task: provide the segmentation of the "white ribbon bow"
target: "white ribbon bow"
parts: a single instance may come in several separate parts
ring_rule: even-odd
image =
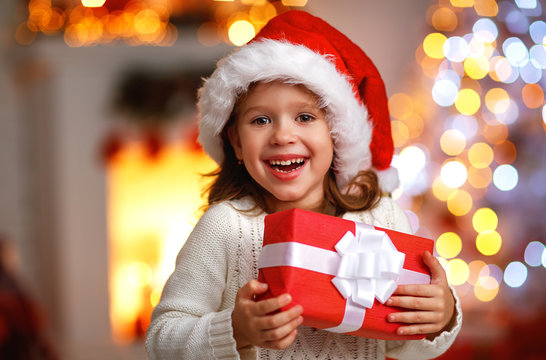
[[[345,299],[350,299],[355,303],[366,308],[371,308],[376,297],[382,304],[390,297],[395,290],[404,264],[405,254],[398,251],[386,233],[364,224],[356,223],[356,237],[349,230],[334,247],[341,257],[340,263],[336,276],[331,280]]]

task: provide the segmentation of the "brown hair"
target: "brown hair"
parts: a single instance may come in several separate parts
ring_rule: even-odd
[[[215,179],[204,191],[204,195],[208,194],[208,204],[205,208],[222,201],[239,199],[248,196],[252,197],[256,205],[249,212],[259,208],[268,213],[273,212],[267,205],[267,191],[256,182],[250,175],[243,164],[239,164],[228,137],[228,130],[235,122],[239,105],[244,99],[255,83],[250,85],[248,90],[239,96],[233,111],[221,134],[225,158],[221,166],[214,171],[204,175]],[[381,196],[377,175],[371,170],[361,171],[352,179],[344,192],[339,190],[336,183],[334,171],[331,167],[323,182],[324,198],[320,211],[331,215],[340,216],[346,212],[371,209],[377,205]],[[303,89],[310,92],[306,87],[302,86]],[[317,99],[315,94],[311,92]]]

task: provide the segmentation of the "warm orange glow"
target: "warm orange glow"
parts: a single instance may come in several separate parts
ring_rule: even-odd
[[[199,209],[203,202],[200,195],[204,183],[201,175],[214,169],[215,165],[204,153],[188,146],[171,145],[164,149],[160,156],[154,160],[149,159],[141,145],[133,144],[123,150],[108,167],[108,202],[109,210],[108,219],[110,243],[110,315],[114,338],[120,342],[127,342],[143,335],[148,323],[153,306],[157,303],[164,282],[174,268],[175,258],[181,246],[198,219]]]
[[[533,109],[538,108],[544,105],[544,101],[545,95],[543,90],[540,85],[536,84],[526,84],[522,89],[521,93],[522,95],[522,99],[524,103],[528,108]]]
[[[458,23],[457,15],[455,14],[453,10],[448,7],[438,7],[434,12],[431,19],[432,24],[436,30],[441,31],[453,31],[457,27]]]
[[[85,7],[89,7],[93,8],[96,7],[100,7],[104,5],[106,1],[107,0],[81,0],[82,5]]]
[[[501,123],[496,124],[486,124],[483,131],[483,135],[486,140],[491,144],[498,144],[503,142],[507,139],[508,135],[508,129],[506,125]]]
[[[404,145],[408,139],[409,137],[409,130],[407,125],[401,121],[397,120],[391,121],[391,125],[393,141],[395,147],[400,147]]]
[[[409,115],[413,110],[413,102],[412,98],[408,95],[404,93],[394,93],[388,100],[389,112],[394,118],[401,119]]]
[[[483,16],[492,17],[497,15],[499,9],[498,8],[497,2],[494,0],[475,0],[474,6],[475,10],[478,15]]]

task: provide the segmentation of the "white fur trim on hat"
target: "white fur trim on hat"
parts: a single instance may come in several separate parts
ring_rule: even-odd
[[[224,160],[221,133],[231,114],[238,96],[246,91],[252,82],[282,80],[294,84],[301,84],[320,97],[321,105],[326,107],[330,130],[334,145],[334,168],[338,187],[342,190],[360,170],[368,170],[371,165],[371,153],[369,148],[372,134],[372,128],[366,107],[359,101],[345,75],[339,72],[327,56],[316,53],[304,46],[282,41],[264,39],[246,45],[220,61],[215,71],[199,91],[200,131],[198,139],[206,151],[220,166]]]

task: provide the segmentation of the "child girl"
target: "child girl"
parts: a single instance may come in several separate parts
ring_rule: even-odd
[[[291,11],[278,16],[269,22],[252,42],[222,60],[200,91],[200,140],[208,154],[220,165],[209,191],[208,208],[180,251],[175,270],[166,283],[160,302],[154,310],[147,334],[147,349],[152,359],[380,359],[387,357],[424,359],[438,356],[450,346],[460,328],[462,319],[459,302],[447,283],[444,271],[437,260],[427,251],[423,259],[431,270],[431,285],[401,285],[386,304],[414,310],[390,314],[387,320],[405,324],[398,329],[400,334],[427,334],[424,340],[388,341],[358,337],[315,329],[301,325],[306,310],[298,305],[284,311],[276,311],[291,302],[290,294],[260,301],[255,298],[267,290],[267,284],[257,282],[257,262],[260,254],[266,214],[297,207],[409,233],[410,229],[405,213],[385,194],[396,187],[396,171],[390,167],[393,150],[385,89],[377,70],[368,57],[346,37],[320,19],[299,11]]]

